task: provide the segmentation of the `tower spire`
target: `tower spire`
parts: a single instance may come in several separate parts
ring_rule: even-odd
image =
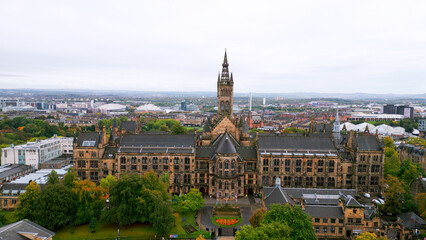
[[[333,125],[333,131],[334,137],[336,141],[336,143],[339,141],[340,137],[340,124],[339,117],[338,108],[336,108],[336,116],[335,121]]]
[[[227,68],[229,64],[228,63],[227,56],[226,47],[225,49],[224,60],[222,66],[225,67],[226,66]]]

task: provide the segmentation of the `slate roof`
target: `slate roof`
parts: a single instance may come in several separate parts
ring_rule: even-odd
[[[334,145],[330,137],[320,135],[312,136],[284,136],[280,135],[278,136],[259,136],[258,143],[260,150],[266,149],[289,150],[316,150],[335,151]]]
[[[314,126],[314,132],[329,133],[331,133],[333,128],[334,127],[330,124],[322,123],[316,123]]]
[[[420,217],[414,213],[413,212],[410,212],[406,213],[402,213],[398,215],[401,224],[406,228],[415,229],[415,228],[420,229],[426,229],[426,221],[425,221]]]
[[[377,138],[373,135],[356,135],[354,139],[355,140],[354,143],[361,151],[377,151],[381,150],[381,147]]]
[[[230,138],[229,134],[225,133],[225,137],[224,135],[218,144],[217,150],[216,148],[217,153],[226,154],[233,154],[237,153],[236,150],[236,149]]]
[[[265,197],[264,202],[268,210],[271,209],[268,207],[272,204],[284,204],[288,203],[292,205],[296,204],[295,203],[294,200],[290,197],[289,197],[285,191],[283,191],[281,187],[274,186],[276,187],[264,187],[264,191]]]
[[[86,141],[95,141],[95,145],[94,145],[96,148],[101,141],[101,134],[96,132],[81,132],[76,141],[78,146],[82,146],[83,142]]]
[[[236,149],[239,156],[243,159],[257,159],[257,154],[256,147],[242,147],[237,146]]]
[[[122,138],[120,144],[121,147],[127,146],[142,147],[195,147],[195,138],[193,134],[181,135],[167,135],[161,134],[157,135],[135,134],[125,134]]]
[[[135,132],[137,128],[137,123],[134,121],[125,121],[121,123],[121,128],[126,130],[126,132]]]
[[[32,169],[32,167],[28,165],[9,164],[8,165],[4,165],[0,167],[0,179],[2,179],[6,178],[10,176],[14,176],[19,173],[27,171]]]
[[[106,148],[105,146],[104,157],[109,157],[110,153],[111,154],[114,156],[116,152],[117,154],[118,149],[117,147],[113,147],[107,146]]]
[[[249,133],[249,128],[247,123],[245,119],[241,120],[243,121],[242,132],[243,133]]]
[[[371,206],[366,205],[364,209],[364,218],[370,220],[373,218],[376,213],[376,211],[374,207],[374,206],[371,205]]]
[[[344,214],[343,210],[341,206],[324,206],[312,205],[308,205],[304,207],[304,212],[308,214],[313,218],[344,218]]]
[[[215,151],[216,147],[210,146],[197,146],[196,149],[196,158],[208,158],[212,157]]]
[[[345,205],[348,207],[364,207],[364,205],[360,204],[352,195],[348,195],[344,197],[345,199]]]
[[[40,239],[47,238],[45,239],[52,238],[55,234],[55,233],[33,222],[26,219],[13,223],[7,225],[0,228],[0,239],[5,240],[28,240],[28,238],[23,236],[22,234],[30,234],[37,237],[38,238],[42,238]]]

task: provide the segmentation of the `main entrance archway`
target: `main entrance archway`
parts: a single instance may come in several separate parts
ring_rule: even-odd
[[[248,196],[253,196],[254,192],[252,188],[248,188],[247,193]]]

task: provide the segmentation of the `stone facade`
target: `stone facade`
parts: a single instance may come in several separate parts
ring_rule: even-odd
[[[138,120],[124,123],[119,127],[114,120],[110,138],[107,140],[105,128],[98,133],[81,133],[74,143],[74,165],[80,178],[96,181],[110,174],[118,177],[126,173],[135,173],[142,174],[147,171],[154,171],[160,175],[167,174],[170,178],[170,192],[178,194],[188,192],[190,188],[198,188],[201,192],[216,197],[230,199],[260,193],[263,187],[272,185],[277,177],[281,178],[282,187],[337,188],[356,189],[361,192],[382,193],[380,181],[383,177],[384,151],[383,141],[374,135],[363,135],[350,132],[333,133],[331,125],[321,131],[312,125],[310,131],[301,135],[271,134],[254,135],[249,133],[249,125],[253,125],[252,112],[233,114],[233,76],[229,72],[226,52],[220,73],[217,84],[218,111],[215,116],[205,119],[202,134],[190,135],[179,135],[144,133],[140,132],[141,127]]]

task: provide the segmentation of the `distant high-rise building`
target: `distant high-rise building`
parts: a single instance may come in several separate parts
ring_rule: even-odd
[[[182,101],[181,104],[181,110],[183,111],[187,111],[187,105],[185,101]]]

